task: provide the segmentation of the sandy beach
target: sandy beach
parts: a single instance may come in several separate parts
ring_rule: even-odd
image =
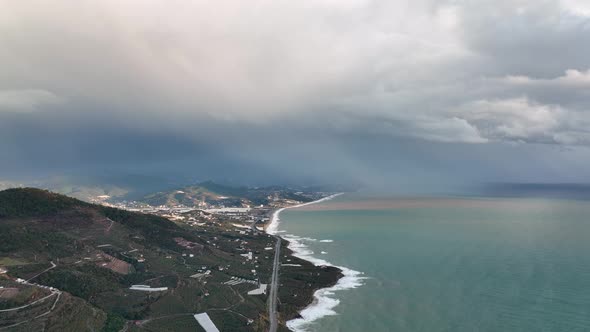
[[[317,204],[334,199],[335,198],[344,194],[345,193],[338,193],[320,199],[315,201],[300,204],[292,206],[281,208],[273,212],[272,218],[268,224],[264,226],[265,231],[269,234],[274,235],[278,232],[278,227],[280,220],[279,216],[282,211],[289,209],[300,208]]]

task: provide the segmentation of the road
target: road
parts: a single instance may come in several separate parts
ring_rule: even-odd
[[[114,221],[109,218],[106,218],[107,221],[110,221],[110,225],[108,227],[105,231],[105,233],[107,233],[108,234],[113,226],[114,222]]]
[[[49,297],[50,297],[56,294],[57,294],[56,300],[54,302],[51,308],[46,312],[27,320],[16,323],[11,325],[0,327],[0,330],[3,330],[22,325],[30,322],[38,318],[40,318],[49,314],[54,310],[57,304],[58,303],[62,293],[61,291],[57,291],[48,296]],[[30,304],[26,306],[24,306],[27,307],[35,303],[40,302],[38,301],[35,302]],[[21,309],[25,307],[21,307],[15,309]],[[47,298],[47,297],[43,299],[41,300],[43,300]]]
[[[15,311],[27,308],[35,304],[42,302],[51,297],[55,295],[60,293],[57,291],[52,291],[52,293],[42,298],[23,306],[6,309],[0,310],[0,312],[6,312]]]
[[[269,317],[270,323],[269,332],[276,332],[278,327],[277,306],[279,270],[280,264],[280,260],[281,238],[276,235],[276,243],[274,260],[273,265],[273,271],[271,279],[269,297],[268,303]]]
[[[52,266],[43,271],[36,275],[32,277],[25,281],[28,283],[32,280],[54,268],[57,266],[52,260],[50,263]]]
[[[54,288],[51,290],[51,294],[28,304],[20,307],[12,308],[8,309],[0,310],[2,312],[16,311],[27,308],[38,303],[42,302],[51,297],[57,294],[57,296],[53,304],[48,311],[32,318],[27,320],[23,321],[7,326],[0,327],[0,330],[3,330],[22,325],[34,320],[45,316],[51,313],[55,308],[61,297],[62,293],[60,290]],[[39,285],[40,284],[31,283],[27,281],[22,281],[22,284],[28,285],[45,288],[49,288],[47,286]],[[43,273],[57,266],[52,262],[51,263],[53,266],[41,273]],[[37,277],[39,274],[33,278]]]

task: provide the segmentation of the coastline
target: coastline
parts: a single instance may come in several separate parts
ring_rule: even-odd
[[[316,267],[325,267],[338,271],[338,277],[330,282],[312,290],[313,293],[311,303],[307,302],[306,306],[300,306],[297,311],[298,315],[291,315],[286,323],[287,328],[292,331],[298,332],[307,330],[308,325],[323,317],[337,314],[333,309],[341,302],[337,299],[332,297],[335,291],[357,288],[362,285],[362,272],[357,271],[344,267],[335,265],[325,260],[313,256],[314,253],[302,242],[307,241],[318,241],[315,239],[304,238],[294,235],[286,234],[280,236],[287,243],[287,247],[293,256],[310,263]],[[277,229],[280,222],[280,213],[286,209],[302,207],[330,200],[343,194],[339,193],[318,200],[279,209],[273,213],[271,221],[266,230],[269,234],[277,236],[281,232]],[[320,240],[323,242],[330,242],[333,240]]]
[[[266,232],[271,235],[276,235],[278,232],[278,225],[280,220],[279,216],[281,212],[287,209],[292,209],[315,204],[331,200],[335,198],[344,194],[345,193],[338,193],[328,196],[324,197],[318,200],[313,201],[286,207],[281,208],[273,212],[271,220],[269,224],[265,228]]]

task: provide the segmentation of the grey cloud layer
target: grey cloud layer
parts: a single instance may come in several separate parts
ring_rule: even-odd
[[[492,1],[402,1],[334,0],[274,1],[120,1],[80,2],[39,0],[24,2],[0,1],[0,110],[40,108],[57,100],[95,103],[144,112],[198,115],[205,114],[232,121],[259,121],[263,118],[278,118],[294,112],[332,112],[337,115],[383,119],[381,131],[439,141],[484,142],[500,140],[586,144],[586,131],[565,124],[573,118],[586,118],[585,111],[590,103],[586,90],[590,57],[590,21],[584,3],[579,1],[536,0]],[[531,115],[551,113],[543,118],[535,118],[533,128],[521,129],[530,125]],[[541,93],[552,83],[558,87],[547,96]],[[551,80],[567,71],[565,78]],[[502,77],[518,77],[503,82]]]
[[[530,143],[530,154],[559,155],[575,168],[577,162],[588,160],[586,146],[590,145],[590,9],[586,0],[414,0],[299,0],[210,1],[204,0],[0,1],[0,151],[11,157],[13,166],[52,149],[35,147],[34,140],[47,135],[46,145],[59,146],[55,159],[68,155],[89,159],[100,148],[94,140],[122,146],[117,156],[130,162],[135,154],[124,154],[147,140],[160,152],[166,148],[148,137],[156,137],[196,153],[212,153],[225,161],[238,156],[242,161],[279,168],[290,163],[289,158],[268,159],[263,151],[293,146],[302,159],[305,151],[313,150],[319,170],[321,150],[312,146],[322,146],[350,169],[340,169],[340,174],[351,174],[353,169],[385,172],[391,160],[381,157],[390,145],[397,152],[406,144],[416,146],[430,142],[419,152],[437,155],[432,165],[444,164],[445,155],[435,152],[449,150],[448,158],[482,149],[514,158],[513,147],[498,148],[495,143]],[[347,149],[346,137],[369,137],[363,148]],[[409,152],[406,170],[424,158]],[[485,153],[465,161],[482,167]],[[149,151],[138,150],[136,160],[148,160]],[[536,143],[558,145],[557,149],[536,147]],[[95,154],[105,161],[107,152]],[[374,156],[363,155],[362,151],[374,151]],[[223,151],[233,151],[227,159]],[[274,137],[285,136],[279,143]],[[384,145],[366,149],[371,144]]]

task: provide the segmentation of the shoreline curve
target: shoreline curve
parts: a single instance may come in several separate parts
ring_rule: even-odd
[[[338,314],[333,310],[341,301],[332,297],[336,291],[356,288],[362,286],[363,273],[344,267],[335,265],[325,260],[311,256],[314,255],[303,242],[305,239],[295,235],[286,234],[280,237],[289,242],[288,248],[292,251],[294,256],[307,261],[317,266],[330,266],[335,267],[341,270],[342,276],[334,285],[316,290],[313,295],[314,301],[299,312],[300,317],[287,321],[286,325],[291,330],[297,332],[307,331],[308,325],[323,317]],[[318,200],[276,210],[273,214],[271,221],[266,230],[267,234],[276,235],[281,231],[277,230],[280,223],[280,213],[285,210],[315,204],[333,199],[345,193],[338,193]]]

